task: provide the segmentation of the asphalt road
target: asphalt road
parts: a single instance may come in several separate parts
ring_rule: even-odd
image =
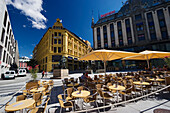
[[[10,93],[18,91],[26,82],[27,81],[31,79],[31,78],[30,74],[25,75],[27,76],[21,77],[17,77],[14,79],[8,79],[4,80],[0,79],[0,95],[8,93]]]

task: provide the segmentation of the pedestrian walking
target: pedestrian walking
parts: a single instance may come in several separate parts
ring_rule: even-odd
[[[45,76],[47,77],[47,72],[45,72]]]
[[[44,70],[42,73],[42,79],[44,76]]]

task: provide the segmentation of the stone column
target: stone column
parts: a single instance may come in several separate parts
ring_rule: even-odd
[[[152,11],[154,23],[156,34],[157,40],[163,39],[162,38],[160,28],[159,22],[157,14],[157,11],[153,12]]]
[[[119,45],[118,35],[117,22],[114,22],[116,23],[112,23],[114,24],[114,28],[115,40],[115,46],[118,47]]]
[[[74,55],[74,38],[71,38],[72,42],[72,55]]]
[[[148,37],[149,40],[151,40],[149,28],[147,17],[147,13],[144,14],[146,22],[146,26]]]
[[[129,21],[130,19],[130,25],[132,38],[132,42],[135,43],[134,30],[133,29],[132,18],[130,16]]]
[[[167,30],[169,38],[170,38],[170,16],[168,10],[168,8],[164,8],[163,10],[166,24],[167,28]]]
[[[68,50],[68,34],[66,33],[64,33],[63,38],[63,50],[64,54],[67,54]]]
[[[94,48],[97,49],[98,48],[97,41],[98,41],[97,38],[97,28],[94,28],[94,41],[93,39],[94,43]]]
[[[124,45],[128,45],[127,38],[126,28],[125,24],[125,20],[121,20],[122,26],[123,39],[123,41]]]
[[[110,24],[108,24],[107,27],[107,37],[108,41],[107,39],[108,43],[108,48],[111,48],[111,41],[110,28]]]
[[[100,27],[100,32],[101,44],[101,48],[104,48],[104,43],[103,30],[103,26]]]

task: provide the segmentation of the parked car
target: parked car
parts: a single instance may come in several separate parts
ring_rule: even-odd
[[[18,71],[18,75],[16,76],[26,76],[26,72],[27,73],[25,69],[19,69]]]
[[[13,78],[14,80],[17,75],[14,70],[8,70],[10,71],[6,71],[3,75],[2,73],[2,79]]]

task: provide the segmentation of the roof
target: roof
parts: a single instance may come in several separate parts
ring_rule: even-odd
[[[69,31],[67,32],[69,32],[81,41],[86,45],[88,44],[84,41],[82,40],[84,39],[82,39],[74,33],[65,28],[62,29]]]
[[[131,9],[133,9],[133,11],[136,10],[134,7],[143,8],[143,9],[148,8],[161,4],[165,2],[169,2],[169,0],[162,1],[160,0],[127,0],[123,5],[118,12],[105,17],[99,19],[94,25],[95,25],[106,22],[112,20],[113,20],[120,17],[125,16],[126,16],[131,13]]]

